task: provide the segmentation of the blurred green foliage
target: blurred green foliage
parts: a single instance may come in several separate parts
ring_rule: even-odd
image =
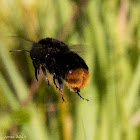
[[[76,140],[140,140],[140,75],[140,1],[136,0],[48,0],[0,0],[0,19],[0,89],[0,139],[5,140],[4,136],[10,136],[23,135],[29,140]],[[61,97],[58,91],[56,91],[51,81],[52,87],[48,87],[46,82],[41,75],[38,82],[34,79],[34,69],[29,54],[25,53],[9,53],[9,50],[18,49],[31,49],[32,44],[18,38],[11,38],[7,36],[19,36],[32,40],[37,41],[42,38],[51,37],[59,39],[68,44],[81,44],[85,45],[83,56],[89,67],[90,75],[90,80],[86,88],[81,91],[81,95],[89,99],[89,103],[81,99],[76,94],[71,92],[65,87],[63,92],[67,103],[62,103]]]

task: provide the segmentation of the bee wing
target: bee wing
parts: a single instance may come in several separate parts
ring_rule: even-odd
[[[85,52],[85,45],[81,44],[75,44],[77,45],[73,45],[69,46],[70,50],[76,53],[81,53]]]
[[[88,45],[79,44],[75,45],[72,45],[69,47],[71,51],[72,51],[76,53],[83,58],[85,55],[85,53],[86,55],[88,51],[93,51],[93,47],[92,49],[91,45]]]

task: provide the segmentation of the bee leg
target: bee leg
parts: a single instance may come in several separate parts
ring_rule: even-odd
[[[57,86],[55,81],[56,77],[55,73],[54,72],[53,78],[53,82],[56,87],[57,88],[59,87]]]
[[[65,101],[63,95],[63,91],[62,93],[63,87],[63,83],[61,79],[59,78],[57,78],[59,86],[59,90],[61,95],[61,97],[63,101],[64,103]]]
[[[81,91],[78,89],[74,89],[77,91],[75,91],[78,95],[78,96],[84,100],[89,101],[88,99],[82,97],[79,92]]]
[[[39,69],[38,71],[38,67],[37,69],[35,62],[33,62],[33,65],[35,69],[35,76],[37,81],[38,81],[38,77],[37,77]]]
[[[42,71],[45,76],[48,86],[50,86],[49,80],[48,80],[46,71],[44,66],[41,66]]]

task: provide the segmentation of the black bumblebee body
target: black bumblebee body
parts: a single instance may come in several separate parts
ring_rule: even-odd
[[[49,73],[53,74],[53,81],[56,87],[57,88],[58,88],[61,94],[62,100],[64,101],[62,90],[63,88],[63,80],[70,89],[71,90],[75,92],[83,99],[85,99],[79,93],[81,88],[84,88],[87,83],[89,76],[88,67],[82,58],[78,55],[72,51],[71,51],[67,45],[62,42],[52,38],[43,38],[45,39],[41,39],[38,43],[33,43],[32,49],[28,52],[30,52],[30,56],[33,62],[33,65],[35,69],[35,76],[38,81],[38,76],[40,68],[41,68],[48,82],[48,86],[49,85],[49,81],[47,77],[46,69],[47,69]],[[55,81],[56,79],[58,83],[58,87]],[[87,99],[86,99],[87,101],[89,100]]]

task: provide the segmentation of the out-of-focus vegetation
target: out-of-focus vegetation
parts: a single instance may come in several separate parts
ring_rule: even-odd
[[[5,140],[4,136],[10,136],[23,135],[24,139],[33,140],[56,140],[60,139],[67,140],[140,140],[140,0],[0,0],[0,86],[0,140]],[[7,36],[19,36],[36,41],[42,38],[51,37],[59,39],[68,44],[84,44],[85,46],[82,53],[85,60],[89,67],[90,75],[90,80],[86,88],[81,91],[81,95],[91,101],[87,102],[79,98],[75,93],[71,92],[65,87],[63,93],[67,103],[62,103],[61,97],[53,86],[48,87],[44,77],[40,74],[38,83],[34,77],[34,69],[29,54],[25,52],[14,53],[10,53],[9,50],[16,49],[31,49],[32,44],[17,38],[11,38]]]

